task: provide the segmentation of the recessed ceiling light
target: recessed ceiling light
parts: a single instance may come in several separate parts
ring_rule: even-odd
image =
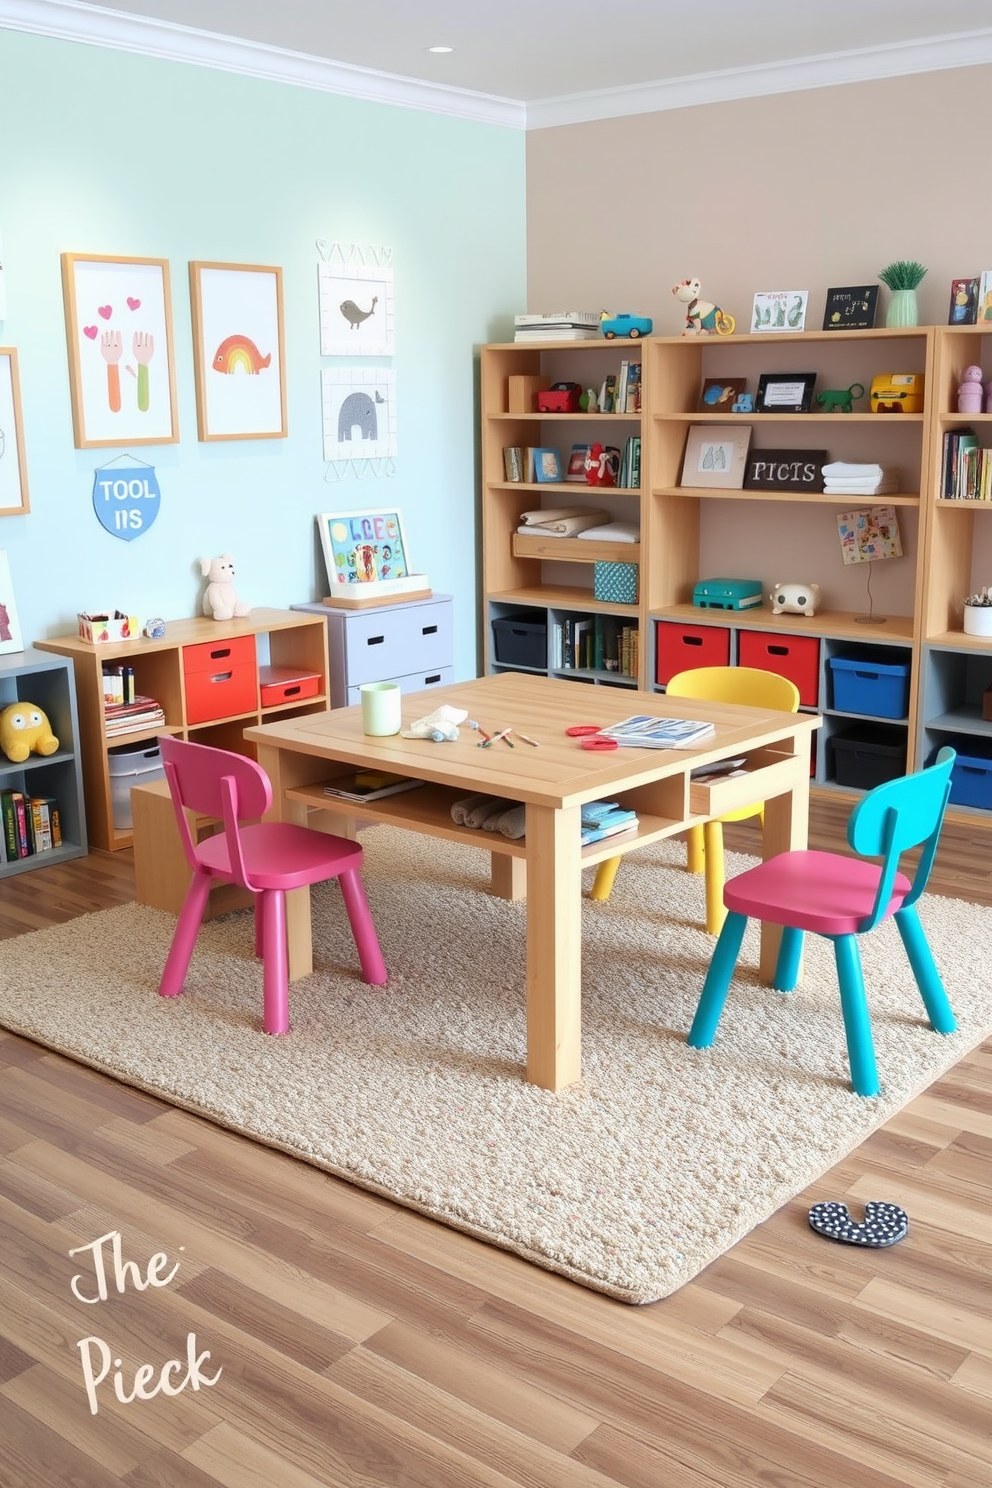
[[[427,49],[430,53],[439,54],[444,54],[453,52],[454,48],[447,46],[432,46]]]

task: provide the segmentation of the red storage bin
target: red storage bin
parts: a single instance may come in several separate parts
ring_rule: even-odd
[[[784,634],[774,632],[741,630],[738,637],[738,665],[777,673],[791,680],[798,687],[801,705],[816,707],[819,700],[819,637]]]
[[[678,672],[709,666],[727,666],[730,660],[730,631],[726,627],[706,625],[699,626],[670,621],[659,621],[656,625],[656,682],[665,686]]]
[[[266,707],[304,699],[316,695],[320,689],[320,678],[319,674],[296,668],[267,665],[259,668],[259,690],[261,707]]]
[[[184,647],[182,652],[186,699],[186,719],[189,724],[199,724],[255,711],[258,707],[258,689],[255,636],[251,635]]]

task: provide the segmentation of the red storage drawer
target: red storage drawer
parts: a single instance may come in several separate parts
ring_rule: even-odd
[[[816,707],[819,700],[819,638],[814,636],[785,635],[774,632],[741,630],[738,637],[738,665],[777,673],[791,680],[798,687],[801,705]]]
[[[706,666],[727,666],[730,660],[730,630],[724,627],[707,625],[697,626],[671,621],[659,621],[656,625],[656,682],[664,686],[679,672]]]
[[[258,707],[258,687],[255,636],[251,635],[184,647],[182,654],[186,699],[186,716],[188,724],[199,724],[255,711]]]
[[[320,674],[285,666],[266,665],[259,668],[259,687],[261,707],[266,707],[299,700],[316,695],[320,689]]]

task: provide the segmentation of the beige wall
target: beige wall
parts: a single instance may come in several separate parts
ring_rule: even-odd
[[[717,301],[747,326],[754,291],[797,288],[809,290],[808,329],[819,329],[828,286],[875,282],[878,269],[894,259],[916,259],[929,267],[918,297],[922,323],[946,324],[950,280],[992,268],[992,196],[985,177],[992,67],[979,67],[753,99],[531,132],[527,140],[528,309],[608,308],[652,315],[657,334],[678,334],[684,326],[670,288],[683,277],[700,276],[704,298]],[[774,560],[770,559],[760,503],[710,503],[704,523],[702,567],[709,572],[743,573],[749,562],[755,577],[811,579],[824,577],[825,552],[832,555],[831,514],[799,508],[777,524]],[[878,564],[873,582],[877,603],[898,613],[912,612],[912,563]],[[864,576],[829,562],[830,604],[854,610],[864,603]],[[992,583],[992,552],[978,555],[976,570]],[[915,545],[914,512],[902,523],[910,552]],[[878,323],[883,325],[887,290],[881,288]]]

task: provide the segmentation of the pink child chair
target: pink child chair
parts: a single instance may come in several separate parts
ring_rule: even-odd
[[[859,1096],[877,1096],[880,1088],[857,938],[891,915],[895,920],[932,1028],[944,1035],[955,1031],[957,1025],[915,907],[927,883],[935,856],[948,797],[955,750],[944,746],[930,768],[881,784],[861,799],[848,823],[848,843],[860,859],[811,849],[781,853],[730,880],[723,893],[728,915],[716,946],[687,1042],[696,1049],[712,1046],[749,917],[784,927],[773,986],[786,993],[797,986],[804,933],[812,930],[833,942],[853,1088]],[[902,853],[917,846],[923,846],[912,882],[898,868]],[[881,857],[881,864],[865,862],[864,857]]]
[[[388,978],[359,872],[364,852],[356,842],[296,824],[258,820],[272,805],[272,789],[266,773],[249,757],[163,735],[159,742],[185,854],[193,871],[159,987],[160,995],[173,998],[181,993],[213,881],[235,882],[255,894],[255,953],[263,962],[263,1031],[282,1035],[289,1031],[287,942],[285,910],[285,892],[337,877],[355,941],[365,983],[384,986]],[[193,840],[186,810],[213,817],[223,822],[223,831],[198,843]]]

